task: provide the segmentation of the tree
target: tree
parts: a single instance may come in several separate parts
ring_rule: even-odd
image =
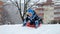
[[[27,7],[28,3],[32,0],[24,0],[24,8],[23,17],[22,15],[21,6],[21,0],[19,1],[20,3],[18,4],[17,0],[16,1],[14,0],[14,2],[11,0],[9,0],[13,5],[17,7],[20,13],[20,15],[22,19],[23,22],[24,20],[24,15],[26,15],[27,10],[37,4],[40,0],[36,1],[33,5],[28,8]],[[20,4],[20,6],[18,5]]]

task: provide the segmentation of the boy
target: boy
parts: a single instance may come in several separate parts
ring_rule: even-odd
[[[23,26],[26,26],[27,23],[31,23],[29,24],[32,25],[34,24],[36,29],[38,27],[40,23],[40,19],[36,14],[34,10],[30,9],[28,9],[27,14],[26,20],[25,18],[24,21]]]

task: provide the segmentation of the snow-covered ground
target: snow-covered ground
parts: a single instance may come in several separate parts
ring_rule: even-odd
[[[26,27],[22,27],[22,25],[4,25],[0,26],[0,34],[60,34],[60,25],[58,24],[42,24],[39,28],[35,29],[35,28]]]

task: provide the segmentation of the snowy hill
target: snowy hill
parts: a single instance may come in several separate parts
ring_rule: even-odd
[[[37,29],[28,27],[22,27],[22,25],[4,25],[0,26],[0,34],[60,34],[60,25],[59,24],[55,24],[51,25],[51,24],[46,25],[48,24],[44,24],[42,25],[38,28]]]

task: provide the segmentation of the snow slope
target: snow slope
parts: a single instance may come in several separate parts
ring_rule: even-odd
[[[58,24],[51,24],[53,25],[50,24],[46,25],[48,24],[44,24],[42,25],[38,28],[37,29],[28,27],[22,27],[22,25],[4,25],[0,26],[0,34],[60,34],[60,25]]]

